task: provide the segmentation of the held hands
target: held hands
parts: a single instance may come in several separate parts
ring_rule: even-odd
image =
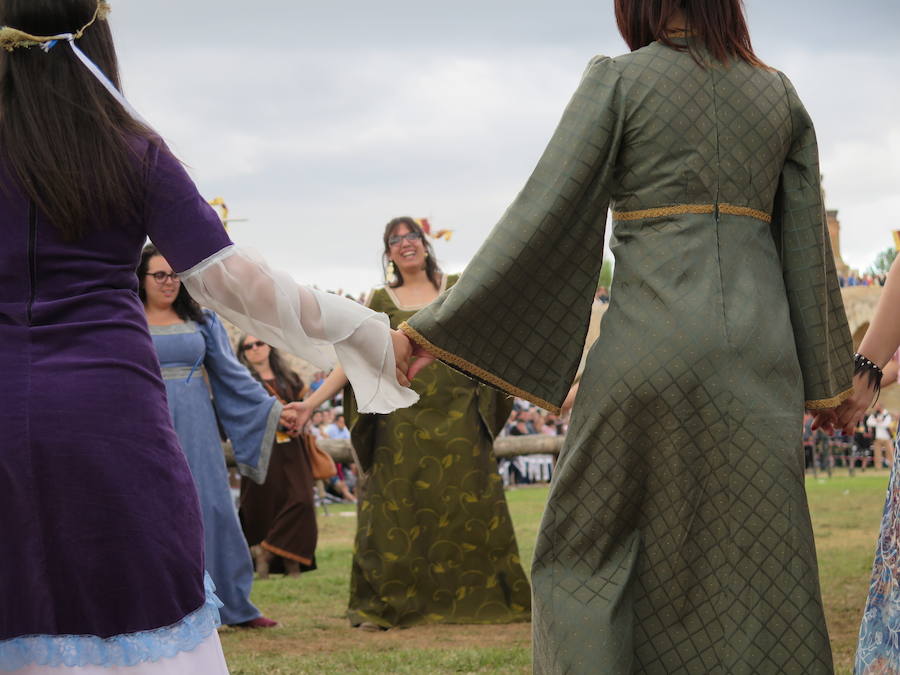
[[[298,416],[296,411],[291,408],[292,403],[284,407],[281,413],[279,422],[284,431],[290,435],[295,436],[299,433],[302,428],[303,424],[298,424]]]
[[[822,429],[830,433],[837,429],[841,429],[846,433],[852,433],[874,401],[876,392],[867,375],[863,373],[854,376],[853,385],[853,394],[836,408],[830,410],[816,411],[812,429]]]
[[[436,360],[434,356],[429,353],[417,344],[412,344],[413,349],[412,352],[413,360],[408,372],[408,378],[413,379],[422,370]]]
[[[412,343],[406,335],[397,330],[391,330],[391,338],[394,351],[396,368],[396,379],[401,386],[406,387],[410,387],[410,380],[407,374],[410,368],[410,359],[412,355],[413,349]]]
[[[294,435],[298,435],[306,426],[314,410],[307,402],[290,402],[285,405],[283,414],[290,413],[294,419],[294,428],[288,432]]]
[[[410,386],[410,381],[425,367],[436,359],[417,344],[412,342],[405,334],[392,329],[391,334],[395,355],[397,380],[400,385],[406,387]]]

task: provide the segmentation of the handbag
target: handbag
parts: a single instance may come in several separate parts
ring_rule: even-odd
[[[332,457],[318,446],[315,436],[308,434],[305,437],[305,442],[310,462],[313,478],[316,480],[327,480],[337,475],[337,467]]]
[[[317,444],[314,436],[310,434],[306,434],[304,438],[304,443],[310,463],[312,475],[314,480],[327,480],[337,475],[337,467],[331,456],[320,448]],[[270,394],[276,398],[283,406],[286,403],[276,390],[267,382],[263,381],[263,384]]]

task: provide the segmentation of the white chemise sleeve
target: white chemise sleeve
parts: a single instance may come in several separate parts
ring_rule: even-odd
[[[190,294],[200,304],[213,310],[243,330],[275,347],[286,350],[322,369],[327,369],[340,362],[354,390],[360,413],[385,413],[414,404],[419,398],[415,392],[398,384],[395,373],[395,360],[387,317],[346,298],[300,285],[285,273],[271,269],[259,255],[247,248],[231,244],[179,275]]]

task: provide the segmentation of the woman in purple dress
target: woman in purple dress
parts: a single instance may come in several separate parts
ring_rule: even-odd
[[[5,0],[0,6],[0,24],[28,33],[0,30],[0,44],[13,49],[0,62],[0,367],[4,385],[0,394],[0,535],[5,556],[0,576],[0,670],[56,674],[65,666],[82,666],[81,675],[112,666],[135,673],[221,673],[227,671],[215,631],[217,611],[204,580],[203,536],[196,490],[169,416],[165,389],[137,289],[135,271],[146,236],[150,236],[196,300],[269,342],[326,368],[339,358],[369,410],[383,412],[415,402],[416,395],[399,385],[394,364],[405,370],[408,354],[383,317],[343,299],[304,288],[232,245],[218,218],[161,140],[132,115],[117,90],[116,58],[102,0]]]

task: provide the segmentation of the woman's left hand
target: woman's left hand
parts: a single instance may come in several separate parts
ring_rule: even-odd
[[[829,409],[825,410],[809,411],[815,416],[811,427],[813,431],[820,429],[830,434],[833,433],[835,424],[837,419],[835,412],[835,409]]]
[[[402,387],[410,387],[410,379],[407,374],[410,367],[410,360],[413,350],[412,345],[408,337],[402,332],[395,330],[391,330],[391,338],[395,356],[396,370],[395,374],[398,382]]]
[[[298,419],[297,412],[289,407],[284,407],[281,413],[280,420],[281,425],[286,431],[286,432],[292,435],[296,435],[299,430],[298,427]]]
[[[875,389],[870,383],[868,373],[862,373],[854,376],[853,383],[853,394],[834,410],[836,418],[834,425],[848,433],[852,433],[874,401],[876,393]]]
[[[307,401],[297,401],[289,403],[285,406],[285,411],[292,413],[295,417],[294,424],[296,434],[305,428],[315,409]]]
[[[412,361],[408,371],[408,376],[410,380],[415,378],[418,373],[437,359],[418,344],[412,344]]]

